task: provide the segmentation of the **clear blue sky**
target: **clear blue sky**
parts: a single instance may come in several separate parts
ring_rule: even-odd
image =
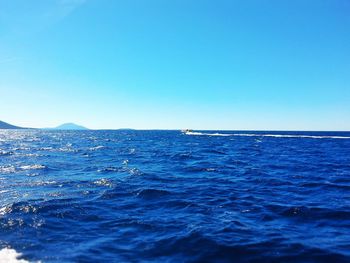
[[[0,0],[0,120],[23,126],[40,127],[55,126],[64,122],[75,122],[91,128],[150,128],[237,129],[309,130],[350,130],[350,0],[342,0],[107,0]]]

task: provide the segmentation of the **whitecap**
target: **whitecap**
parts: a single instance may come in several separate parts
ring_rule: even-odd
[[[135,168],[130,168],[132,169],[128,169],[128,173],[132,175],[142,175],[142,173],[139,169]]]
[[[20,167],[20,169],[25,170],[35,170],[46,169],[46,166],[38,164],[33,164],[35,165],[25,165]]]
[[[129,150],[129,154],[134,154],[136,150],[137,149],[132,148]]]
[[[62,152],[77,152],[77,150],[70,148],[64,147],[59,148],[57,151]]]
[[[105,146],[100,145],[98,146],[97,146],[89,148],[89,150],[94,151],[96,150],[105,148]]]
[[[0,250],[0,263],[29,263],[29,261],[23,259],[19,259],[19,256],[20,258],[22,254],[17,252],[16,250],[9,248],[4,248]]]
[[[106,186],[110,187],[112,186],[112,182],[110,180],[103,178],[102,179],[94,181],[93,183],[96,185],[102,186]]]
[[[31,177],[39,176],[41,174],[37,173],[29,173],[27,174],[26,175],[26,176]]]
[[[14,173],[16,172],[16,168],[14,166],[10,165],[6,166],[0,166],[0,173]]]
[[[0,209],[0,216],[3,216],[9,212],[11,212],[11,208],[6,206],[2,207]]]
[[[14,153],[10,151],[0,150],[0,156],[14,155],[12,154]]]
[[[57,182],[55,181],[38,181],[30,183],[30,186],[44,186],[57,184]],[[61,186],[59,185],[58,185],[59,187]]]
[[[53,147],[42,147],[37,150],[41,151],[48,151],[53,150]]]
[[[21,156],[30,157],[39,157],[44,155],[40,155],[35,153],[30,153],[28,154],[21,154]]]

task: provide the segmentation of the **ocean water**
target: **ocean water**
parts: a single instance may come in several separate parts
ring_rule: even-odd
[[[185,135],[178,131],[70,131],[0,130],[0,263],[18,259],[24,262],[250,262],[350,262],[350,133],[332,132],[195,132]]]

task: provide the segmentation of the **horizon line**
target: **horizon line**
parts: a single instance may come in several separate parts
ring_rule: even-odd
[[[97,128],[75,129],[67,129],[45,128],[40,128],[22,127],[24,128],[19,127],[21,128],[16,129],[18,128],[4,129],[0,128],[0,130],[34,130],[57,131],[92,131],[103,131],[124,130],[147,131],[178,131],[185,130],[182,128]],[[266,129],[192,129],[190,130],[197,131],[227,131],[225,132],[233,131],[262,132],[350,132],[350,130],[309,130],[303,129],[299,130],[295,129],[270,129],[272,130]]]

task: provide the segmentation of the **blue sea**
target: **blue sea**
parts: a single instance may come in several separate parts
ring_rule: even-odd
[[[350,132],[307,132],[211,131],[191,132],[184,134],[179,131],[136,131],[130,130],[84,131],[0,130],[0,263],[13,256],[28,262],[248,262],[350,262]]]

